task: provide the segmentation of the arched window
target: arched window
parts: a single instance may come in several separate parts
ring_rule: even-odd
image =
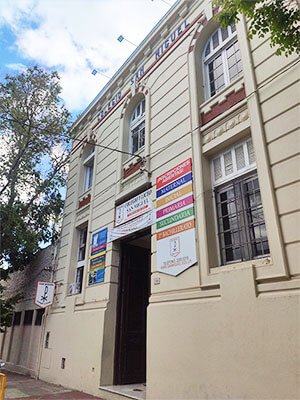
[[[242,67],[239,47],[235,25],[232,25],[226,28],[218,28],[211,36],[205,46],[202,57],[203,61],[206,95],[207,98],[213,96],[240,76],[242,72]]]
[[[136,153],[140,149],[144,146],[145,142],[145,99],[143,99],[135,108],[132,113],[130,119],[130,123],[129,146],[129,152],[132,154]]]
[[[85,192],[91,188],[93,180],[94,165],[95,151],[95,146],[92,144],[88,144],[84,150],[82,157],[83,173],[83,192]]]

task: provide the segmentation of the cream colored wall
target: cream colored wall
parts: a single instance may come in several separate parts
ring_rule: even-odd
[[[296,85],[297,66],[292,67],[295,58],[275,57],[267,42],[253,42],[248,49],[243,23],[237,28],[245,75],[224,91],[215,101],[221,101],[222,95],[238,90],[245,84],[247,99],[201,128],[200,112],[209,110],[215,99],[203,102],[203,90],[200,84],[199,55],[204,41],[214,29],[215,23],[209,21],[207,25],[195,24],[182,40],[158,62],[155,68],[144,76],[136,90],[144,95],[149,109],[148,134],[149,148],[140,154],[148,157],[147,166],[151,173],[150,179],[146,173],[137,173],[126,180],[122,179],[123,157],[112,150],[96,148],[94,185],[90,192],[92,203],[78,210],[78,202],[81,197],[80,149],[73,154],[71,160],[58,266],[55,276],[57,284],[56,300],[47,319],[46,331],[50,331],[50,349],[43,349],[40,378],[96,394],[99,386],[113,383],[114,352],[118,277],[120,265],[119,243],[115,242],[107,246],[107,265],[104,283],[87,287],[88,265],[86,261],[82,294],[67,297],[67,288],[76,266],[76,227],[88,222],[89,240],[92,232],[105,227],[113,228],[115,201],[122,201],[122,197],[142,188],[149,181],[154,188],[156,177],[189,157],[193,158],[198,263],[175,278],[156,272],[156,250],[155,225],[152,226],[151,293],[147,325],[147,399],[258,398],[278,399],[287,398],[296,399],[299,382],[297,375],[299,324],[298,304],[299,276],[299,225],[295,223],[299,202],[299,167],[296,154],[300,151],[296,129],[300,124],[296,108],[299,91]],[[254,143],[260,184],[271,251],[271,257],[224,267],[216,267],[218,258],[210,174],[210,161],[213,155],[230,144],[237,142],[251,135]],[[99,144],[112,148],[121,148],[126,131],[122,117],[131,99],[129,93],[109,116],[96,126],[93,132]],[[183,17],[193,21],[204,8],[207,16],[211,13],[210,2],[187,2],[190,6],[189,14]],[[97,112],[93,110],[91,119],[77,131],[79,138],[91,135],[91,128],[96,122]],[[123,80],[122,93],[130,90],[129,81],[131,75],[125,66],[122,76]],[[170,33],[183,20],[176,12],[167,24]],[[163,38],[153,33],[154,48]],[[66,357],[66,368],[61,370],[61,357]],[[145,70],[152,63],[145,57]],[[275,79],[274,74],[283,72],[285,68],[289,69]],[[160,284],[153,284],[158,277]],[[101,99],[102,106],[107,99]]]
[[[205,298],[189,299],[153,304],[148,308],[147,399],[273,399],[297,399],[299,395],[299,359],[297,354],[299,342],[299,320],[297,316],[299,309],[299,297],[292,293],[274,292],[257,294],[255,282],[254,271],[249,267],[219,274],[221,289],[219,295]]]
[[[300,143],[300,107],[299,58],[292,56],[287,59],[283,56],[279,57],[274,54],[274,49],[270,48],[269,41],[258,43],[254,41],[250,44],[255,65],[255,73],[259,91],[259,96],[271,171],[284,243],[289,267],[289,273],[297,276],[300,272],[299,256],[300,252],[300,192],[299,175],[300,165],[299,161]],[[269,83],[267,79],[273,79]]]

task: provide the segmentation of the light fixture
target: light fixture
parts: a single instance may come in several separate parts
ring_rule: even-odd
[[[125,40],[126,41],[132,45],[136,47],[138,46],[127,39],[122,35],[120,35],[117,39],[120,43]]]

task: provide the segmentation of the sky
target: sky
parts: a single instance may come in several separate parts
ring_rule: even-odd
[[[20,72],[28,66],[38,65],[49,70],[58,70],[61,80],[62,92],[61,96],[66,106],[73,115],[77,115],[85,109],[112,76],[136,48],[133,44],[138,45],[176,1],[174,0],[0,0],[0,78],[2,82],[6,74],[14,75]],[[127,39],[120,43],[117,39],[121,34]],[[91,74],[93,69],[99,70],[96,75]]]

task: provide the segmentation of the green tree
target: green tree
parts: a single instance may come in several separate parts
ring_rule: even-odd
[[[249,21],[249,36],[250,40],[256,34],[262,38],[269,34],[270,38],[270,46],[277,46],[276,55],[284,54],[287,56],[295,52],[300,55],[300,16],[299,3],[295,0],[216,0],[216,4],[220,6],[221,11],[216,17],[220,24],[225,27],[239,21],[239,14],[243,14]]]
[[[1,229],[1,277],[5,279],[8,273],[22,268],[29,263],[37,252],[42,242],[47,242],[54,238],[57,232],[56,224],[61,214],[63,205],[62,190],[65,183],[69,144],[68,131],[70,119],[70,115],[62,103],[60,96],[61,90],[58,73],[54,72],[48,72],[38,67],[33,67],[15,76],[7,76],[0,86],[0,203]]]

